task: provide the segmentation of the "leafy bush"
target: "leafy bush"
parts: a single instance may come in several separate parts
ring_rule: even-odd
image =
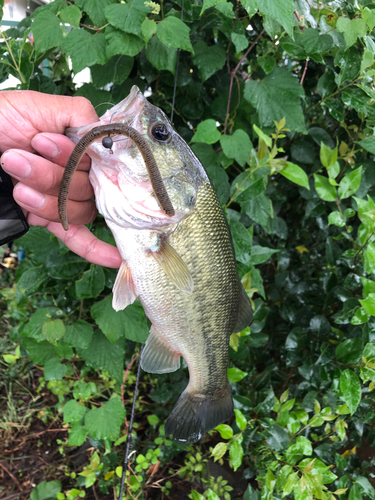
[[[234,420],[221,425],[195,447],[172,443],[163,433],[163,422],[187,381],[186,371],[160,376],[142,375],[141,390],[136,409],[135,448],[128,480],[131,494],[141,498],[159,466],[165,467],[161,495],[178,495],[175,466],[170,465],[171,458],[188,450],[178,476],[192,483],[191,499],[235,498],[228,483],[207,473],[210,458],[241,472],[249,487],[236,496],[248,500],[288,497],[296,500],[375,499],[372,475],[373,459],[364,451],[374,443],[375,321],[375,174],[374,53],[375,2],[368,0],[315,3],[304,0],[185,1],[181,22],[181,0],[156,2],[131,1],[54,0],[5,33],[1,48],[1,79],[11,74],[21,79],[20,88],[52,93],[82,95],[90,99],[100,113],[126,96],[133,83],[150,93],[149,101],[170,113],[178,49],[182,48],[177,79],[175,127],[205,165],[226,212],[232,232],[240,276],[255,309],[252,327],[231,336],[229,377],[236,407]],[[61,443],[61,453],[89,438],[96,451],[91,461],[69,486],[89,487],[96,482],[104,494],[121,476],[120,457],[126,434],[124,402],[131,402],[134,375],[131,371],[122,385],[124,363],[129,364],[138,348],[132,343],[145,341],[149,327],[141,306],[137,303],[118,313],[112,311],[110,291],[117,272],[82,261],[42,228],[34,228],[17,243],[25,248],[27,257],[17,271],[17,287],[1,290],[13,322],[12,339],[22,344],[20,354],[4,361],[21,365],[28,358],[45,369],[41,382],[60,399],[53,411],[61,411],[70,432],[67,441]],[[91,227],[99,239],[114,242],[101,217]],[[91,81],[76,89],[71,78],[87,66],[91,71]],[[81,490],[63,490],[58,499],[81,497]]]

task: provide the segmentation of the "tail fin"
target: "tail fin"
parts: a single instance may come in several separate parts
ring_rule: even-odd
[[[221,398],[214,399],[207,395],[190,393],[186,390],[182,393],[180,397],[168,418],[165,427],[165,436],[172,435],[173,441],[193,443],[197,441],[208,431],[227,420],[233,415],[233,402],[229,383]]]

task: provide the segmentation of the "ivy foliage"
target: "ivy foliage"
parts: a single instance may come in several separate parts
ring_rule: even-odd
[[[231,336],[229,376],[235,401],[235,419],[219,426],[203,444],[191,448],[180,476],[193,482],[205,470],[207,457],[241,471],[249,486],[239,496],[245,500],[292,498],[296,500],[375,499],[372,475],[373,459],[360,450],[375,443],[375,225],[375,117],[374,108],[375,2],[368,0],[316,3],[305,0],[185,0],[182,20],[181,1],[103,0],[56,0],[39,8],[15,28],[5,31],[0,45],[2,82],[11,74],[21,80],[19,88],[50,93],[87,96],[101,113],[125,97],[134,83],[149,93],[151,102],[170,114],[178,49],[180,53],[174,125],[204,164],[225,208],[233,238],[240,278],[254,306],[254,321],[251,327]],[[8,305],[8,313],[15,326],[11,337],[22,345],[20,353],[7,358],[9,363],[20,363],[27,357],[44,368],[44,382],[60,398],[57,406],[69,428],[67,447],[81,445],[88,435],[101,454],[125,440],[124,411],[120,397],[124,363],[130,363],[135,343],[145,341],[149,326],[139,303],[117,313],[110,307],[115,270],[87,264],[42,228],[33,228],[19,241],[28,255],[17,271],[17,286],[0,291]],[[183,370],[146,380],[153,386],[149,395],[141,394],[136,416],[147,414],[148,428],[135,433],[135,473],[128,478],[133,493],[141,494],[149,468],[187,449],[165,438],[162,424],[188,379]],[[84,469],[78,486],[91,486],[96,479],[105,494],[122,474],[113,459],[101,470],[98,455],[92,457],[95,463]],[[206,480],[206,489],[193,489],[191,499],[231,498],[231,487]],[[114,240],[100,217],[92,226],[93,233],[110,244]],[[90,82],[76,88],[72,77],[88,66],[91,72]],[[101,384],[89,380],[93,369],[101,374]],[[34,497],[39,499],[44,486],[40,485]]]

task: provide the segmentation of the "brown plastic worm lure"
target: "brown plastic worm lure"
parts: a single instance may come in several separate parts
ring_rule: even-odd
[[[96,127],[83,136],[76,145],[68,161],[65,169],[60,187],[58,199],[58,211],[61,222],[64,229],[68,231],[67,208],[68,192],[71,181],[78,164],[86,150],[95,140],[112,135],[122,135],[131,139],[138,148],[142,156],[146,166],[155,195],[160,205],[166,214],[171,217],[175,215],[175,211],[169,197],[165,187],[159,170],[152,152],[144,137],[133,128],[121,123],[114,123]]]

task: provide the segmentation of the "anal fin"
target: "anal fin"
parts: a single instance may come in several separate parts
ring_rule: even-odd
[[[234,326],[233,333],[239,332],[249,326],[253,319],[253,313],[251,303],[242,284],[240,282],[240,294],[238,311],[238,315]]]
[[[137,296],[131,274],[130,270],[127,265],[125,261],[123,261],[120,268],[118,273],[116,279],[113,289],[113,295],[112,306],[115,311],[119,311],[125,309],[129,305],[133,303]]]
[[[151,373],[167,373],[175,371],[180,368],[180,355],[171,349],[163,339],[156,331],[154,327],[151,327],[150,334],[146,342],[144,350],[142,354],[141,362],[141,366],[144,371]]]
[[[192,292],[194,288],[193,280],[189,270],[183,260],[169,243],[164,240],[160,240],[160,250],[152,252],[153,256],[172,282],[181,290],[188,293]]]

